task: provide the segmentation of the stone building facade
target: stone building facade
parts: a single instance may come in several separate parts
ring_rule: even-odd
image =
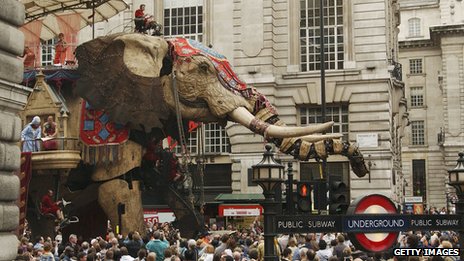
[[[17,57],[23,55],[24,41],[23,34],[17,28],[23,24],[25,15],[24,10],[24,6],[17,1],[13,0],[3,0],[0,12],[0,47],[1,51],[0,56],[0,166],[0,183],[2,186],[0,193],[0,260],[13,260],[17,255],[18,238],[11,232],[16,230],[20,217],[19,209],[16,203],[19,196],[20,188],[19,179],[17,173],[20,166],[20,149],[18,144],[22,127],[21,120],[17,114],[22,108],[26,102],[29,91],[24,87],[18,84],[22,81],[23,71],[23,67],[22,60]]]
[[[402,201],[404,182],[401,166],[401,140],[407,120],[406,104],[398,54],[397,40],[399,20],[399,7],[396,0],[331,0],[326,2],[326,99],[329,119],[338,122],[331,132],[341,132],[349,142],[360,142],[361,148],[372,174],[360,179],[350,172],[347,159],[340,156],[329,156],[329,171],[343,173],[351,188],[351,198],[372,193],[380,193],[388,196],[398,203]],[[282,120],[292,127],[321,121],[320,112],[321,101],[319,59],[318,0],[291,1],[279,0],[234,1],[222,0],[135,1],[128,3],[132,8],[106,24],[98,26],[96,35],[103,35],[110,31],[132,30],[125,23],[142,2],[147,5],[146,12],[154,15],[164,26],[166,36],[183,36],[199,40],[225,55],[241,78],[267,96],[277,108]],[[251,166],[261,161],[264,139],[236,124],[228,123],[226,130],[230,144],[230,151],[208,155],[208,164],[231,164],[230,168],[233,193],[258,193],[262,190],[251,182]],[[297,179],[311,179],[318,176],[318,163],[293,162]],[[277,157],[285,163],[294,160],[286,155],[278,153]],[[78,38],[83,42],[89,34],[83,31]]]
[[[464,144],[462,111],[463,107],[463,96],[464,80],[463,71],[464,37],[464,2],[448,0],[443,1],[433,0],[426,1],[400,0],[401,21],[399,39],[400,55],[400,61],[403,65],[404,73],[403,79],[405,83],[410,117],[410,124],[404,139],[402,155],[403,163],[403,170],[407,184],[406,190],[407,196],[421,196],[428,207],[446,207],[454,196],[447,187],[448,174],[447,170],[455,167],[458,157],[457,153],[462,150]]]

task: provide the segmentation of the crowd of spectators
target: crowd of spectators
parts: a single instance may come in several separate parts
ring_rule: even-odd
[[[144,235],[137,232],[131,232],[126,235],[116,235],[112,232],[108,232],[106,236],[85,240],[73,234],[63,241],[60,233],[54,239],[38,237],[34,240],[24,237],[19,241],[17,260],[36,260],[44,261],[65,260],[81,260],[150,261],[264,261],[264,239],[262,233],[262,227],[257,222],[249,228],[237,230],[230,226],[225,230],[218,230],[215,224],[205,232],[194,239],[182,238],[178,230],[168,223],[163,223],[158,228],[157,224]],[[280,260],[287,261],[299,260],[304,261],[318,260],[322,261],[351,260],[427,260],[421,257],[394,257],[392,250],[380,253],[366,253],[356,250],[346,234],[323,233],[309,234],[283,234],[275,238],[275,251]],[[403,233],[399,236],[396,248],[453,248],[458,247],[458,235],[452,231],[436,232],[413,232]],[[452,257],[444,257],[436,256],[428,260],[459,260]]]

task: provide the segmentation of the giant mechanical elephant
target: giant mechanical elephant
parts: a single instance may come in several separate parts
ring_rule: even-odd
[[[276,111],[265,96],[252,87],[247,85],[236,76],[225,57],[193,40],[179,38],[170,40],[141,34],[116,34],[98,38],[80,45],[76,50],[81,78],[78,82],[76,91],[95,108],[105,110],[113,121],[127,126],[136,132],[145,134],[145,138],[138,141],[143,146],[146,141],[163,139],[163,133],[169,133],[173,126],[177,126],[176,115],[181,114],[182,119],[206,122],[220,122],[233,121],[245,126],[253,132],[264,136],[266,140],[273,143],[283,152],[301,160],[307,160],[311,158],[325,158],[329,154],[341,154],[347,157],[355,174],[361,177],[368,173],[361,154],[355,146],[333,138],[337,135],[314,135],[332,126],[333,122],[301,127],[288,127],[280,120]]]

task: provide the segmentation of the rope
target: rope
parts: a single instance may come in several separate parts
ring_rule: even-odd
[[[188,160],[189,156],[188,157],[187,147],[187,143],[183,126],[181,113],[179,96],[177,88],[175,72],[172,72],[172,81],[173,79],[172,89],[175,101],[176,113],[176,118],[178,127],[178,131],[180,142],[181,148],[181,152],[183,163],[184,164],[189,161]]]
[[[206,158],[205,160],[204,131],[204,124],[200,123],[198,130],[200,134],[199,136],[199,140],[198,144],[200,145],[198,158],[197,161],[197,168],[199,173],[200,181],[200,197],[199,202],[200,200],[200,206],[204,206],[205,202],[204,201],[204,176],[205,164]]]
[[[193,178],[189,171],[188,165],[189,157],[187,149],[187,143],[183,126],[181,113],[180,106],[179,96],[176,83],[176,78],[174,70],[172,73],[172,82],[173,80],[172,89],[175,101],[176,113],[176,117],[181,148],[182,161],[181,163],[185,172],[185,175],[188,181],[189,179],[192,184],[187,186],[188,194],[188,199],[193,208],[194,201],[193,190]]]

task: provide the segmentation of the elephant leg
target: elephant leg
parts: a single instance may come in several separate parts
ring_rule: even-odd
[[[349,159],[353,172],[359,177],[363,177],[369,172],[366,166],[362,155],[357,146],[348,142],[343,142],[337,139],[334,139],[321,135],[319,136],[307,137],[281,138],[272,138],[268,140],[273,143],[284,153],[292,155],[294,158],[306,161],[313,158],[316,159],[324,159],[331,154],[339,154],[345,156]],[[256,117],[265,122],[272,125],[285,126],[285,125],[278,117],[278,116],[265,109],[263,109],[257,113]],[[314,144],[306,140],[315,140]],[[315,141],[321,138],[325,138],[323,140]]]
[[[133,231],[137,231],[143,235],[145,231],[140,187],[139,181],[132,181],[132,189],[129,189],[129,184],[125,181],[121,179],[113,179],[100,185],[98,193],[98,202],[110,220],[112,225],[114,226],[119,223],[118,216],[118,204],[121,203],[125,205],[125,213],[121,215],[122,230],[119,233],[127,235],[128,232]]]

